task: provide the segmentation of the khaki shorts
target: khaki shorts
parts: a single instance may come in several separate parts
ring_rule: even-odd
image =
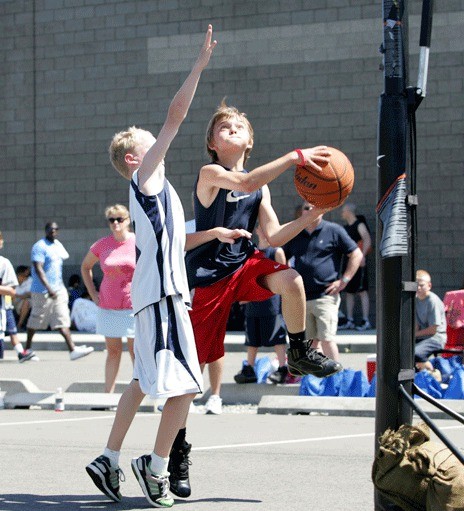
[[[317,339],[321,341],[336,341],[336,336],[338,324],[338,312],[341,299],[339,294],[334,295],[326,295],[320,298],[313,300],[306,301],[306,331],[308,339]]]
[[[70,328],[70,314],[68,304],[69,297],[66,288],[64,287],[57,291],[57,296],[51,299],[48,294],[36,293],[31,293],[31,313],[26,327],[36,330],[45,330],[49,325],[52,330],[56,330],[60,328]]]

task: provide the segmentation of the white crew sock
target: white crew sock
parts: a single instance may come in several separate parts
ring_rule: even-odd
[[[115,451],[110,449],[106,447],[104,450],[103,455],[107,457],[110,461],[111,465],[114,467],[119,467],[119,463],[120,451]]]
[[[20,343],[19,343],[14,346],[15,351],[19,354],[22,354],[24,350],[23,345]]]
[[[163,458],[155,454],[155,452],[151,452],[151,459],[149,467],[152,472],[157,475],[163,475],[165,476],[169,474],[168,469],[169,458]]]

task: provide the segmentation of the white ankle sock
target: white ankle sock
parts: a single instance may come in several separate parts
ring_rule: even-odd
[[[159,456],[154,452],[151,453],[150,469],[154,474],[159,475],[169,475],[168,468],[169,458],[163,458]]]
[[[24,349],[22,344],[20,343],[19,343],[14,346],[15,351],[19,354],[23,353]]]
[[[105,456],[109,459],[112,466],[114,467],[118,467],[119,463],[120,451],[115,451],[110,449],[106,447],[103,454]]]

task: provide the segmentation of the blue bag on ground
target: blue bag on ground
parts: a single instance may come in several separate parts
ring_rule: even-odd
[[[446,399],[464,399],[464,370],[461,365],[461,367],[456,367],[452,374],[452,378],[451,379],[448,387],[444,393],[443,397]]]
[[[257,358],[255,361],[254,369],[257,377],[257,383],[266,383],[267,377],[273,371],[272,362],[270,358],[266,356],[267,357]]]
[[[322,379],[320,395],[323,396],[338,396],[340,391],[340,387],[342,380],[342,375],[344,371],[333,374],[333,375]]]
[[[321,386],[324,380],[313,375],[305,375],[301,380],[299,391],[299,395],[306,396],[319,396],[321,391]]]
[[[299,395],[314,396],[339,396],[342,384],[345,378],[343,395],[354,397],[355,393],[360,391],[356,390],[357,387],[364,387],[358,383],[363,379],[353,373],[356,371],[350,369],[346,369],[341,372],[332,375],[325,378],[318,378],[312,375],[308,375],[303,377],[300,384]],[[366,391],[367,393],[368,384],[366,385]],[[366,383],[368,379],[364,376]]]
[[[338,395],[341,397],[364,397],[367,393],[369,389],[369,383],[366,376],[363,371],[356,371],[352,369],[344,369],[341,373],[341,382]]]
[[[462,356],[458,355],[456,355],[448,359],[450,363],[452,368],[463,368],[463,360]]]
[[[443,390],[439,382],[426,370],[421,370],[415,374],[414,382],[416,385],[430,396],[434,398],[439,399],[443,397]]]
[[[449,380],[449,378],[453,371],[453,367],[449,359],[441,357],[436,357],[431,360],[431,362],[434,368],[439,370],[442,376],[442,381],[446,384]]]
[[[365,397],[375,397],[376,395],[376,375],[375,372],[371,380],[368,391],[367,392]]]

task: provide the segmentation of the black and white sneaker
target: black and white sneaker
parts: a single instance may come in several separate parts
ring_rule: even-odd
[[[30,350],[25,350],[21,353],[18,353],[18,357],[19,363],[23,363],[29,360],[32,360],[36,355],[34,351]]]
[[[172,507],[174,503],[174,499],[168,495],[169,487],[170,486],[168,476],[155,475],[149,468],[150,460],[151,460],[150,455],[142,455],[141,457],[132,459],[131,465],[133,472],[137,479],[147,500],[153,507],[164,508],[168,508]]]
[[[301,348],[292,349],[292,348],[287,349],[287,358],[289,373],[295,376],[303,376],[309,374],[311,374],[320,378],[329,376],[342,370],[343,368],[341,364],[325,356],[315,349],[311,347],[312,341],[306,339],[303,343]]]
[[[189,477],[189,466],[191,463],[189,456],[191,450],[192,444],[186,442],[180,447],[173,447],[170,454],[168,468],[169,473],[170,491],[175,495],[182,498],[186,498],[190,496],[191,492]]]
[[[272,384],[285,384],[288,373],[288,367],[286,366],[281,366],[267,377],[267,381]]]
[[[99,490],[110,498],[116,502],[120,502],[122,498],[120,491],[119,481],[125,481],[125,477],[123,471],[119,468],[114,468],[111,464],[109,459],[107,456],[101,455],[85,467],[87,472]]]

